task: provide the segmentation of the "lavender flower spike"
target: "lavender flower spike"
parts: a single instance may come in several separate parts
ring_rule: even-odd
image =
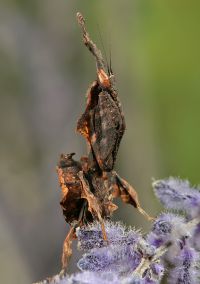
[[[185,181],[175,178],[170,177],[170,178],[162,180],[154,181],[153,184],[154,191],[156,196],[167,209],[172,209],[185,211],[190,219],[200,216],[200,192],[198,189],[192,188],[187,180]]]

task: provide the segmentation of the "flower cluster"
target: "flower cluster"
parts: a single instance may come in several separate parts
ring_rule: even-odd
[[[192,219],[200,216],[200,192],[199,190],[195,188],[190,186],[189,182],[178,179],[172,178],[171,178],[164,180],[160,180],[153,182],[153,186],[155,194],[160,201],[167,209],[171,209],[185,211],[186,214],[188,219]]]
[[[78,228],[76,233],[78,238],[78,246],[84,253],[77,265],[81,272],[70,276],[69,275],[61,276],[57,275],[47,282],[47,280],[40,283],[77,284],[90,284],[94,283],[101,284],[152,284],[161,283],[164,274],[169,284],[193,284],[200,283],[199,263],[200,259],[199,253],[200,247],[200,193],[198,189],[191,188],[188,182],[172,178],[164,180],[156,181],[153,184],[154,191],[157,197],[162,203],[166,209],[176,210],[176,214],[171,212],[162,213],[153,222],[151,231],[144,237],[139,231],[130,228],[126,228],[120,223],[116,223],[108,221],[104,222],[108,241],[103,240],[100,223],[95,222],[89,225]]]

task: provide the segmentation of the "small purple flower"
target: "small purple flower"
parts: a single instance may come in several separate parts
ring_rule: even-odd
[[[149,243],[157,248],[163,245],[166,245],[172,243],[177,243],[177,241],[183,237],[187,237],[188,235],[188,229],[184,225],[185,221],[183,217],[170,213],[163,213],[157,218],[153,224],[152,229],[152,230],[147,236],[147,240]]]
[[[72,275],[66,283],[61,283],[64,284],[104,284],[102,283],[109,284],[121,284],[120,279],[116,274],[109,272],[107,273],[103,272],[99,273],[95,272],[85,271],[84,272]]]
[[[126,275],[129,273],[133,272],[135,269],[139,264],[141,262],[142,256],[139,252],[135,251],[134,250],[133,246],[129,245],[125,246],[117,245],[110,245],[107,247],[102,248],[98,249],[95,249],[90,252],[86,254],[80,259],[78,263],[78,267],[82,270],[97,271],[112,271],[116,273],[122,275],[120,274]]]
[[[191,187],[188,181],[182,181],[182,180],[170,177],[169,179],[154,181],[153,184],[154,191],[156,196],[167,209],[173,209],[178,210],[185,211],[190,219],[200,216],[200,191],[197,189]]]
[[[198,224],[197,225],[194,231],[192,238],[192,243],[195,249],[199,251],[200,251],[200,223]]]
[[[153,276],[153,278],[160,280],[162,277],[164,273],[164,268],[163,264],[159,263],[154,263],[150,266]]]
[[[100,224],[96,222],[88,226],[83,227],[77,230],[77,234],[78,238],[79,248],[89,251],[79,260],[78,265],[79,268],[84,271],[86,270],[93,271],[113,271],[119,274],[127,274],[135,269],[139,264],[143,255],[135,249],[136,244],[142,238],[140,234],[132,229],[126,229],[122,224],[106,221],[105,226],[108,242],[104,242],[102,237]]]
[[[76,232],[78,239],[78,246],[80,249],[87,250],[85,251],[90,250],[94,248],[100,248],[105,246],[108,244],[103,239],[101,225],[97,222],[92,223],[92,224],[78,228],[77,232]],[[120,245],[127,244],[132,244],[132,245],[137,242],[140,237],[141,239],[141,234],[138,232],[132,229],[128,229],[126,228],[119,222],[114,223],[109,221],[105,221],[106,234],[108,239],[109,244],[122,244]]]
[[[130,276],[123,279],[122,279],[120,283],[123,284],[156,284],[160,283],[160,282],[147,278],[149,277],[142,278],[138,276],[137,276],[133,275],[135,276]]]
[[[195,284],[199,283],[198,278],[198,272],[196,264],[197,266],[198,255],[196,251],[192,248],[187,245],[185,245],[180,251],[180,253],[175,257],[173,261],[174,267],[170,272],[169,276],[168,283],[173,284]]]

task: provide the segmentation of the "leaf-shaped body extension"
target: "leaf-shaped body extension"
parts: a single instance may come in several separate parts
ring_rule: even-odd
[[[99,176],[97,173],[92,175],[90,171],[84,172],[86,168],[87,159],[84,160],[84,166],[79,162],[75,161],[72,157],[74,153],[66,155],[62,154],[59,161],[57,169],[60,184],[62,191],[62,199],[60,203],[65,217],[66,222],[71,224],[74,223],[86,223],[96,219],[102,222],[102,218],[110,217],[112,213],[117,207],[112,202],[112,189],[113,177],[111,173],[107,173],[103,176]]]
[[[58,164],[57,169],[59,180],[62,191],[62,199],[60,203],[63,210],[63,214],[64,214],[66,222],[71,223],[76,220],[77,221],[79,217],[80,211],[83,205],[83,199],[81,199],[81,189],[82,187],[81,182],[78,176],[78,174],[81,170],[81,164],[72,158],[73,154],[64,155],[62,154],[60,158],[60,160]]]
[[[117,154],[120,142],[124,132],[125,126],[124,117],[121,110],[121,106],[119,102],[116,98],[116,94],[112,88],[104,89],[96,80],[92,85],[88,92],[87,97],[87,105],[85,111],[78,121],[77,130],[87,139],[89,146],[89,160],[90,166],[95,168],[99,167],[102,171],[110,171],[113,169]]]

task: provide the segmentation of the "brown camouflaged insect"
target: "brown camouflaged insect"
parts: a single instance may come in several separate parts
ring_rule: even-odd
[[[75,232],[77,227],[97,219],[101,224],[103,237],[106,242],[107,238],[103,220],[110,217],[117,206],[112,202],[115,197],[121,197],[122,201],[130,204],[137,208],[146,218],[151,219],[145,211],[140,206],[137,193],[129,183],[121,178],[114,170],[114,166],[120,142],[125,130],[125,122],[115,85],[115,81],[111,66],[106,66],[100,50],[96,46],[91,39],[85,27],[85,20],[81,14],[77,12],[77,20],[82,29],[83,35],[83,42],[96,59],[97,78],[90,87],[87,93],[87,101],[85,111],[77,122],[77,131],[86,139],[89,149],[88,156],[80,158],[80,162],[73,160],[74,153],[65,155],[61,155],[57,168],[59,180],[62,191],[62,200],[60,202],[66,222],[70,224],[71,228],[63,244],[62,265],[63,269],[66,270],[69,257],[72,253],[71,245],[73,238],[77,238]]]

